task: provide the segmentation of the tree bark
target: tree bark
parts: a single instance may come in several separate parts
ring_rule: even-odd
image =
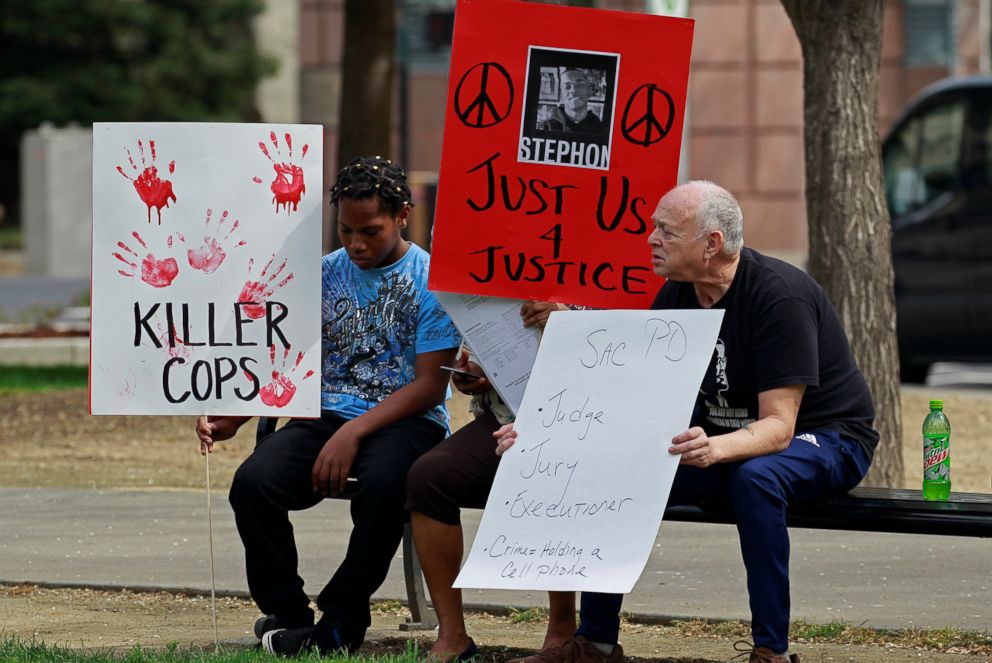
[[[342,72],[336,158],[336,164],[327,181],[333,184],[338,170],[357,157],[378,155],[391,159],[391,147],[394,76],[396,68],[395,48],[396,9],[394,0],[346,0],[343,45]],[[333,250],[340,247],[337,232],[336,214],[332,211],[329,218],[329,231],[325,236],[325,250]]]
[[[395,64],[396,12],[394,0],[346,0],[340,119],[338,141],[338,167],[343,166],[356,157],[380,155],[390,159]]]
[[[891,250],[891,227],[885,200],[881,168],[878,111],[878,86],[884,5],[884,0],[781,0],[801,42],[804,64],[804,128],[810,274],[822,285],[838,312],[849,337],[855,358],[873,394],[881,440],[865,484],[892,486],[902,483],[903,469],[899,379]]]

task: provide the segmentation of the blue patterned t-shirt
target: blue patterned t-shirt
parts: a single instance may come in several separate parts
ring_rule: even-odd
[[[460,341],[454,325],[427,285],[430,255],[412,243],[402,258],[389,266],[362,270],[351,261],[343,248],[322,258],[322,410],[333,412],[346,419],[353,419],[367,412],[388,396],[414,379],[416,354],[458,347]],[[427,411],[423,416],[447,428],[448,415],[443,403]]]

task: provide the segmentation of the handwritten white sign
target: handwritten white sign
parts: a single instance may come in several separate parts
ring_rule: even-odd
[[[205,414],[319,416],[320,364],[320,264],[322,180],[322,128],[315,125],[104,123],[94,125],[93,164],[92,320],[90,390],[92,414]]]
[[[489,380],[504,401],[515,415],[519,410],[537,353],[540,340],[540,333],[537,328],[524,326],[520,311],[523,300],[441,292],[436,292],[437,299],[446,310]]]
[[[516,423],[518,441],[502,458],[470,556],[455,583],[458,587],[629,592],[644,568],[657,533],[679,460],[667,452],[672,436],[686,429],[706,366],[711,360],[723,312],[714,310],[674,311],[595,311],[555,312],[551,315]]]

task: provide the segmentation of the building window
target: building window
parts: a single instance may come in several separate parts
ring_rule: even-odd
[[[905,34],[906,40],[905,63],[908,67],[942,67],[951,68],[955,62],[956,38],[954,26],[955,3],[951,0],[905,0]]]
[[[422,71],[429,70],[446,71],[449,63],[454,17],[455,0],[404,0],[400,3],[401,19],[398,25],[398,53],[403,64],[412,70]]]
[[[454,21],[454,9],[432,9],[425,15],[426,48],[433,54],[443,50],[450,51],[452,40]]]

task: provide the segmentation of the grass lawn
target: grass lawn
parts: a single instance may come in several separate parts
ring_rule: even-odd
[[[19,227],[8,225],[0,226],[0,250],[7,250],[16,251],[23,249],[23,230]]]
[[[113,649],[84,651],[71,649],[69,645],[53,645],[10,638],[0,641],[0,660],[4,663],[261,663],[271,663],[279,659],[270,654],[258,650],[216,651],[181,647],[174,643],[168,644],[163,648],[149,649],[138,647],[125,650]],[[292,659],[298,661],[323,661],[337,663],[418,663],[422,656],[411,647],[403,656],[372,656],[362,657],[341,655],[322,658],[315,654]]]
[[[87,367],[66,365],[40,366],[5,365],[0,367],[0,394],[14,392],[37,392],[58,389],[87,387]]]

